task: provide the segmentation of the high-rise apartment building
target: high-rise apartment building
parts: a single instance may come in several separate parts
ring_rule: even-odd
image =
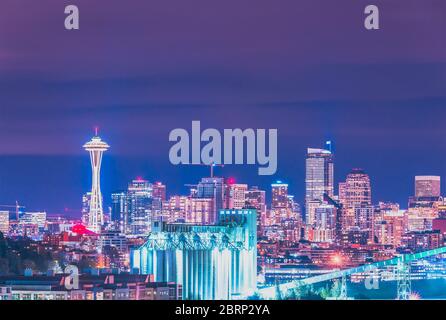
[[[288,184],[278,181],[275,183],[271,184],[272,190],[272,200],[271,209],[279,209],[288,208],[289,204],[288,191]]]
[[[153,201],[152,185],[150,182],[139,177],[138,179],[134,180],[129,184],[127,194],[128,209],[127,216],[127,233],[134,235],[147,235],[150,230],[152,219],[152,199]]]
[[[170,223],[178,223],[186,221],[186,215],[187,211],[190,206],[191,198],[187,196],[174,195],[170,197],[167,201],[163,202],[163,215],[168,217],[167,220]]]
[[[127,191],[117,192],[112,194],[111,220],[114,230],[118,230],[128,235],[137,236],[146,236],[150,231],[151,223],[154,217],[153,185],[148,181],[141,178],[138,178],[129,183]],[[161,204],[159,204],[159,211],[161,211]],[[157,199],[159,203],[161,203],[161,199]]]
[[[113,225],[113,229],[123,232],[126,230],[126,221],[128,209],[127,194],[126,192],[116,192],[111,194],[111,199],[112,203],[111,210],[111,222]]]
[[[152,187],[153,189],[153,198],[157,198],[161,200],[162,201],[166,201],[166,187],[163,183],[159,182],[155,182]]]
[[[225,203],[225,209],[241,209],[245,207],[245,195],[248,189],[248,188],[247,184],[240,184],[232,183],[228,182],[227,184],[226,182]]]
[[[339,184],[339,200],[343,207],[342,228],[345,231],[356,227],[362,232],[367,232],[369,237],[372,237],[373,232],[373,214],[374,212],[371,197],[371,188],[370,177],[364,170],[355,168],[347,176],[346,181]]]
[[[415,176],[415,197],[420,198],[441,197],[441,181],[440,176]]]
[[[256,209],[257,213],[257,226],[258,234],[261,235],[262,229],[265,224],[267,210],[266,203],[266,193],[264,190],[260,190],[257,186],[254,186],[245,192],[245,208],[252,208]]]
[[[190,198],[190,199],[186,213],[186,222],[189,223],[205,225],[210,225],[215,224],[216,220],[215,219],[215,214],[214,209],[215,207],[213,198]]]
[[[82,197],[82,207],[81,212],[82,218],[81,216],[82,222],[86,227],[88,225],[89,221],[90,204],[91,198],[91,192],[86,192]]]
[[[315,208],[315,219],[313,239],[314,242],[324,242],[331,243],[335,241],[336,233],[336,221],[337,209],[333,204],[321,204]]]
[[[361,169],[355,168],[347,175],[346,181],[340,184],[339,200],[345,207],[349,207],[358,206],[362,204],[371,205],[371,185],[369,175],[365,171]]]
[[[0,232],[5,236],[7,236],[9,232],[9,211],[0,211]]]
[[[214,224],[217,220],[218,210],[223,209],[225,204],[225,183],[224,178],[216,177],[208,177],[206,178],[202,178],[200,182],[198,183],[197,187],[196,198],[213,199],[213,209],[210,217],[209,218],[209,223]]]
[[[306,177],[305,181],[306,185],[305,207],[306,211],[306,225],[314,225],[315,219],[314,203],[318,201],[323,202],[325,194],[333,198],[334,187],[333,189],[334,173],[333,153],[329,150],[312,148],[307,148],[306,167]]]
[[[248,189],[245,193],[245,202],[247,207],[254,208],[256,209],[258,213],[261,212],[266,212],[266,193],[264,190],[260,190],[257,186],[254,186]]]
[[[441,195],[440,183],[441,181],[439,176],[415,176],[415,195],[410,197],[409,198],[407,217],[408,217],[408,231],[428,231],[432,229],[433,220],[439,217],[440,207],[442,206],[443,202]]]

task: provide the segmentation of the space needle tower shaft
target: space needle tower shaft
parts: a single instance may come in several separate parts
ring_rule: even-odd
[[[106,142],[102,141],[98,135],[98,131],[96,128],[95,132],[95,136],[88,142],[82,147],[89,152],[90,156],[92,171],[92,184],[90,204],[90,211],[88,217],[88,224],[87,228],[92,231],[96,233],[101,233],[101,227],[103,224],[103,214],[102,195],[100,185],[100,178],[102,157],[104,152],[108,150],[110,146]]]

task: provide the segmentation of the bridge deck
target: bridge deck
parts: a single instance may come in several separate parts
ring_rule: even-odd
[[[309,285],[334,279],[358,273],[362,273],[373,269],[398,264],[399,261],[410,262],[414,260],[422,259],[428,257],[446,253],[446,247],[443,247],[413,254],[402,255],[398,257],[369,264],[366,264],[362,266],[352,268],[333,272],[304,279],[280,284],[278,289],[282,292],[285,292],[290,289],[300,286]],[[267,287],[259,289],[259,294],[266,299],[272,299],[275,295],[277,290],[276,286]]]

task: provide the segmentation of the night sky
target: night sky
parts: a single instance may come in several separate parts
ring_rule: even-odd
[[[172,166],[168,159],[168,133],[175,128],[190,128],[192,120],[200,120],[203,128],[278,128],[278,173],[274,176],[257,176],[257,166],[228,166],[216,172],[236,177],[238,181],[267,188],[276,179],[287,181],[298,202],[303,202],[306,147],[323,147],[325,140],[332,139],[335,145],[335,178],[339,183],[354,166],[364,168],[371,176],[374,202],[381,200],[400,202],[405,208],[408,196],[413,193],[414,175],[441,175],[444,183],[446,176],[446,0],[408,0],[374,1],[381,11],[381,30],[368,32],[363,26],[364,8],[372,1],[352,0],[230,0],[220,1],[198,0],[134,0],[130,1],[100,0],[2,0],[0,4],[0,204],[13,204],[17,200],[29,209],[76,215],[81,205],[81,195],[90,188],[90,162],[81,145],[91,138],[94,126],[99,126],[101,135],[111,146],[104,159],[102,186],[106,204],[109,204],[110,192],[124,188],[129,180],[137,176],[166,182],[169,193],[187,193],[186,183],[195,183],[209,172],[206,167]],[[64,7],[69,4],[77,4],[80,11],[80,31],[64,30]]]

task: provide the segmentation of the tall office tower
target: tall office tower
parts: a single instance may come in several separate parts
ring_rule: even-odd
[[[186,213],[190,205],[191,199],[187,196],[182,196],[176,195],[170,197],[169,200],[163,202],[163,210],[164,214],[168,217],[167,221],[170,223],[182,223],[186,222]]]
[[[288,194],[288,184],[282,183],[281,181],[277,181],[276,183],[271,184],[272,190],[272,202],[271,209],[279,209],[288,208],[289,203]]]
[[[342,233],[343,231],[347,230],[352,227],[355,226],[355,220],[354,213],[350,210],[347,209],[347,186],[346,182],[340,182],[339,185],[339,189],[338,193],[339,203],[341,204],[342,208],[340,211],[339,224],[340,222],[340,230],[338,230]]]
[[[310,228],[314,227],[316,220],[315,209],[324,204],[324,200],[315,199],[313,200],[306,200],[305,209],[305,224]]]
[[[256,209],[258,213],[262,212],[266,212],[266,193],[264,190],[260,190],[257,186],[254,186],[245,192],[245,203],[246,207],[252,208]]]
[[[213,208],[209,222],[211,225],[217,221],[217,214],[219,210],[224,208],[224,201],[225,185],[224,178],[214,177],[209,177],[207,178],[202,178],[200,182],[198,183],[197,188],[196,197],[199,198],[209,199],[213,199]]]
[[[347,197],[347,186],[346,182],[340,182],[338,188],[338,194],[339,202],[344,206],[346,205]]]
[[[344,212],[343,230],[347,230],[355,227],[359,227],[359,231],[368,232],[369,237],[372,237],[373,223],[373,209],[371,197],[371,190],[370,177],[364,170],[355,168],[348,174],[345,182],[340,184],[340,202],[343,206]]]
[[[128,212],[128,208],[127,195],[125,192],[115,192],[117,193],[112,193],[111,197],[112,201],[111,214],[111,222],[113,226],[113,230],[124,232],[127,228],[126,221],[126,212]]]
[[[92,186],[91,195],[89,216],[88,223],[88,227],[92,232],[100,233],[103,222],[103,200],[100,185],[100,173],[103,153],[109,149],[109,145],[105,142],[98,136],[96,130],[96,135],[92,139],[92,140],[84,144],[83,148],[90,153],[90,157],[92,169]]]
[[[257,225],[258,235],[261,235],[266,218],[266,210],[267,212],[266,203],[266,193],[264,190],[260,190],[257,186],[254,186],[245,192],[245,208],[252,208],[256,209],[257,213]]]
[[[296,236],[295,238],[297,242],[299,240],[304,236],[303,231],[304,231],[303,227],[304,227],[302,214],[302,210],[300,204],[294,200],[294,196],[289,195],[291,196],[287,197],[289,198],[289,210],[288,208],[289,214],[289,219],[287,220],[293,221],[293,224],[296,228]]]
[[[292,212],[293,217],[300,221],[301,221],[302,215],[301,217],[302,212],[301,211],[301,207],[299,203],[294,200],[294,195],[288,195],[288,208],[290,208],[290,212]]]
[[[153,199],[152,208],[152,213],[153,219],[170,221],[169,220],[170,218],[169,213],[163,210],[163,206],[164,204],[167,200],[166,187],[163,183],[158,181],[153,184],[152,189],[153,187],[152,195]]]
[[[313,225],[315,220],[315,212],[312,210],[315,206],[310,204],[319,201],[323,202],[324,197],[324,193],[330,197],[333,197],[334,170],[333,155],[331,151],[323,149],[307,148],[306,167],[306,198],[305,196],[306,221],[307,225]]]
[[[228,179],[228,180],[225,186],[226,187],[225,196],[225,209],[240,209],[244,208],[245,204],[245,194],[248,188],[247,184],[240,184],[232,183],[232,179]]]
[[[441,186],[440,188],[441,183],[440,176],[415,176],[415,198],[426,198],[441,197]]]
[[[341,203],[346,207],[350,207],[357,206],[363,204],[371,205],[371,187],[369,175],[362,169],[354,168],[347,176],[346,181],[340,184],[340,190],[343,190],[339,197]]]
[[[162,201],[166,201],[166,187],[163,183],[159,182],[155,182],[153,185],[153,198],[157,198],[161,200]]]
[[[190,201],[188,203],[188,207],[186,213],[186,223],[191,223],[205,225],[211,225],[216,223],[215,214],[215,207],[213,198],[190,198]]]
[[[404,210],[400,210],[399,204],[395,203],[388,203],[380,202],[379,206],[376,210],[374,225],[374,236],[378,243],[386,245],[391,245],[395,247],[395,248],[401,246],[402,237],[405,232],[405,221],[408,220]]]
[[[127,204],[128,208],[126,214],[125,223],[128,227],[125,231],[127,234],[137,236],[144,236],[149,234],[152,220],[153,188],[152,184],[148,181],[141,178],[138,178],[129,183],[127,194]]]
[[[82,207],[81,211],[82,219],[81,217],[83,225],[88,225],[90,208],[91,194],[91,192],[86,192],[82,197]]]
[[[0,211],[0,232],[6,237],[9,233],[9,211]]]
[[[434,219],[438,218],[439,214],[439,209],[443,202],[441,197],[440,180],[440,176],[415,176],[415,196],[409,197],[407,217],[407,226],[409,231],[428,231],[432,229],[432,224]]]
[[[313,239],[314,242],[326,242],[331,243],[335,241],[336,235],[336,222],[337,208],[332,204],[322,204],[315,208],[315,223]]]

